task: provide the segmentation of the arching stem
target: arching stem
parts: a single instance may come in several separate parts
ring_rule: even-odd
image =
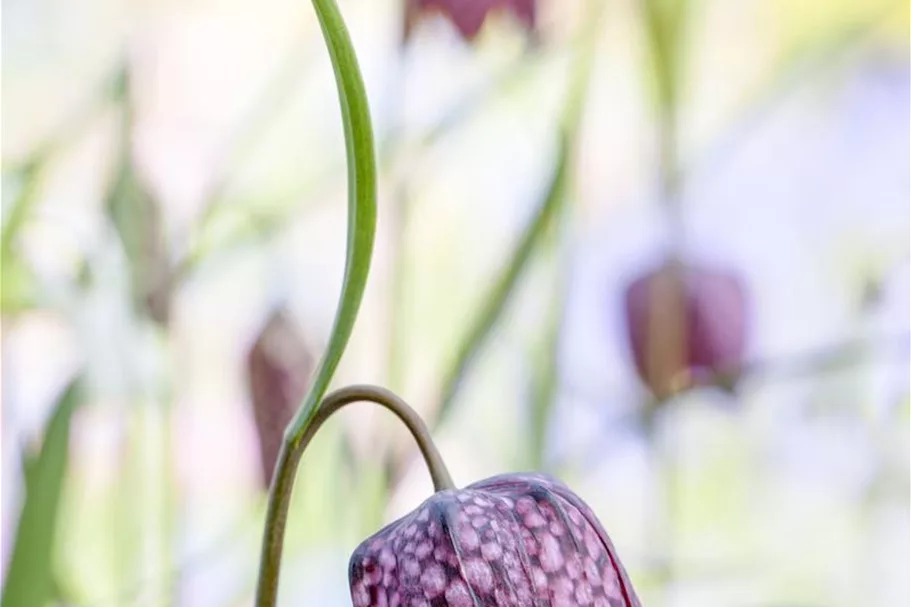
[[[276,499],[267,516],[266,527],[269,538],[264,544],[264,552],[261,559],[256,602],[257,607],[271,607],[276,601],[285,527],[294,479],[301,457],[312,439],[324,423],[336,412],[348,404],[360,401],[372,402],[382,406],[397,416],[406,426],[417,443],[431,475],[435,491],[454,489],[454,484],[428,429],[419,415],[399,397],[385,388],[369,385],[353,385],[334,391],[325,397],[312,420],[298,440],[284,443],[278,458],[273,486]]]
[[[435,492],[451,489],[455,489],[455,485],[425,423],[416,411],[398,396],[388,389],[371,385],[353,385],[334,391],[325,397],[312,424],[302,439],[301,451],[306,445],[322,424],[338,410],[351,403],[361,401],[371,402],[386,408],[402,421],[416,441],[431,476]]]
[[[282,548],[289,503],[297,465],[303,449],[320,423],[316,422],[323,396],[328,388],[351,335],[365,289],[370,266],[376,225],[376,169],[372,127],[367,96],[354,48],[343,19],[335,0],[312,0],[329,53],[336,81],[346,144],[348,175],[348,221],[346,263],[339,303],[327,345],[313,378],[310,389],[286,430],[269,493],[256,594],[256,607],[274,607],[276,600]]]

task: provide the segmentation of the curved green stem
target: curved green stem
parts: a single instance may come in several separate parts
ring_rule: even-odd
[[[373,133],[367,98],[357,59],[345,24],[334,0],[313,0],[313,5],[318,17],[331,59],[338,88],[346,144],[348,173],[348,226],[345,274],[339,304],[327,348],[316,371],[311,388],[295,417],[286,431],[286,441],[292,441],[303,434],[328,386],[350,337],[363,295],[370,266],[376,226],[376,167]]]
[[[353,385],[334,391],[323,400],[311,421],[298,441],[284,444],[280,453],[273,483],[275,500],[266,529],[266,538],[260,568],[256,602],[257,607],[270,607],[275,604],[277,593],[285,526],[295,474],[302,455],[312,439],[326,421],[335,413],[346,405],[360,401],[368,401],[381,405],[396,415],[406,426],[418,444],[431,475],[435,491],[454,489],[455,486],[439,452],[433,442],[429,431],[420,416],[398,396],[384,388],[368,385]]]
[[[310,389],[294,418],[287,428],[269,494],[256,597],[257,607],[271,607],[275,605],[283,540],[290,497],[298,461],[318,415],[320,402],[327,389],[349,340],[365,289],[372,254],[376,223],[376,166],[373,134],[366,92],[353,46],[343,19],[334,0],[312,0],[328,48],[338,89],[346,145],[348,174],[348,221],[346,263],[339,304],[326,350],[315,373]]]

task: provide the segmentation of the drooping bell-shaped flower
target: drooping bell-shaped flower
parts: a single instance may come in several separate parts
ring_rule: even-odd
[[[313,365],[313,358],[298,327],[284,310],[278,308],[270,316],[249,352],[247,358],[250,399],[258,439],[263,482],[265,487],[269,486],[285,431],[307,390]]]
[[[480,31],[489,14],[496,11],[510,12],[529,30],[535,30],[537,18],[537,0],[406,0],[405,11],[405,25],[404,38],[407,40],[414,25],[424,15],[430,13],[438,13],[447,17],[455,26],[465,40],[473,40]]]
[[[637,607],[641,605],[608,535],[590,508],[562,482],[539,474],[510,474],[489,478],[462,489],[439,490],[412,513],[384,528],[358,547],[350,560],[349,577],[353,607]]]
[[[634,280],[628,287],[625,294],[626,326],[637,374],[655,396],[662,400],[690,386],[710,383],[732,390],[743,361],[747,326],[747,297],[743,284],[735,274],[699,265],[688,265],[675,260],[670,260]]]

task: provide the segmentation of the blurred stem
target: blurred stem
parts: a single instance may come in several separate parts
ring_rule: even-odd
[[[419,150],[432,147],[453,129],[468,120],[493,94],[524,76],[528,70],[527,61],[524,56],[511,63],[487,82],[476,92],[468,96],[451,111],[444,115],[413,142],[413,146]],[[192,246],[175,266],[174,279],[177,284],[186,279],[203,260],[210,257],[223,248],[228,248],[242,239],[243,234],[233,234],[226,244],[208,247]],[[211,191],[205,205],[203,214],[196,232],[204,233],[227,205],[227,195],[231,171],[226,169]],[[342,165],[329,167],[294,193],[287,196],[289,204],[281,205],[283,209],[300,211],[301,205],[296,202],[301,198],[312,199],[319,192],[323,191],[336,176]],[[284,78],[290,69],[280,72],[280,77],[269,88],[262,101],[252,113],[250,120],[262,128],[269,117],[274,116],[280,98],[279,93],[287,88]],[[382,167],[387,166],[400,155],[405,147],[398,131],[394,129],[382,138],[378,145],[378,159]],[[228,167],[238,166],[254,148],[256,132],[246,125],[237,139],[242,146],[232,154]],[[266,236],[287,224],[288,215],[280,211],[270,216],[254,218],[260,226],[254,235],[260,234]],[[308,210],[317,208],[317,202],[304,204]]]
[[[447,417],[464,379],[475,358],[482,348],[502,315],[506,305],[524,273],[534,252],[540,245],[548,228],[564,209],[569,171],[578,136],[583,106],[587,93],[604,3],[597,0],[591,0],[589,4],[585,30],[568,90],[566,104],[560,125],[559,145],[550,182],[540,206],[523,233],[496,281],[481,299],[481,306],[459,346],[453,363],[443,380],[439,410],[432,424],[439,427]]]
[[[643,0],[643,18],[649,44],[657,92],[656,108],[658,128],[659,174],[662,199],[668,210],[668,217],[675,239],[682,240],[683,224],[680,210],[678,151],[678,122],[680,91],[680,69],[684,47],[682,37],[687,0]]]
[[[569,263],[558,263],[555,272],[553,288],[547,313],[544,323],[544,335],[533,373],[530,419],[530,434],[528,444],[529,462],[533,470],[543,471],[550,468],[546,459],[547,443],[547,431],[553,408],[558,394],[559,380],[559,352],[569,284]],[[562,245],[568,246],[565,240]]]
[[[140,390],[125,410],[125,438],[121,481],[126,487],[121,491],[119,507],[121,522],[116,541],[120,549],[116,566],[122,571],[118,579],[139,582],[146,576],[146,568],[161,573],[165,583],[161,598],[165,603],[176,605],[176,584],[168,577],[174,566],[177,513],[176,482],[174,474],[170,387],[166,385],[161,393],[154,386],[151,391]],[[116,171],[106,199],[107,211],[118,232],[130,266],[132,297],[135,312],[142,324],[160,329],[164,344],[147,333],[136,348],[154,350],[155,358],[166,359],[169,313],[173,290],[165,283],[168,259],[159,205],[140,182],[132,148],[135,118],[130,78],[132,74],[127,63],[118,78],[115,90],[121,113],[119,152]]]
[[[406,323],[406,289],[409,281],[407,248],[408,236],[408,224],[410,216],[410,200],[407,182],[399,183],[392,196],[391,213],[392,233],[390,237],[390,250],[391,263],[390,270],[388,356],[387,381],[390,388],[394,390],[401,390],[405,379],[406,339],[403,329]]]
[[[644,0],[644,23],[648,36],[657,88],[657,106],[660,195],[665,206],[670,233],[672,254],[679,259],[684,254],[685,230],[679,180],[678,139],[678,127],[681,57],[685,46],[681,43],[687,0]],[[655,503],[663,505],[655,515],[656,535],[647,545],[663,546],[669,556],[660,568],[662,589],[666,592],[674,577],[674,540],[679,488],[671,445],[662,443],[656,420],[658,409],[650,404],[644,407],[644,430],[653,458],[656,489],[661,497]],[[654,367],[661,367],[666,351],[685,356],[687,339],[683,306],[681,302],[673,311],[679,317],[670,319],[660,314],[651,314],[653,328],[648,334],[664,336],[661,340],[650,340],[648,347],[648,365]],[[649,294],[657,301],[664,293]]]
[[[366,285],[372,255],[376,224],[376,170],[373,132],[367,96],[354,49],[342,16],[334,0],[312,0],[330,57],[337,85],[346,145],[348,173],[348,221],[346,263],[340,298],[328,344],[317,369],[309,391],[286,431],[269,494],[256,595],[256,607],[272,607],[276,603],[285,529],[295,474],[301,455],[314,430],[310,430],[318,421],[321,400],[327,389],[351,335]]]
[[[740,367],[719,370],[705,381],[693,382],[689,385],[681,384],[686,389],[727,385],[734,380],[741,384],[750,380],[765,383],[795,380],[889,358],[907,360],[911,354],[911,334],[855,339],[793,355],[756,360]],[[565,387],[565,394],[576,401],[592,407],[602,407],[605,400],[612,397],[607,389],[581,389],[577,386],[569,385]],[[584,462],[597,461],[596,455],[604,449],[601,438],[579,450],[583,452],[580,457],[574,458],[570,455],[563,455],[560,459],[560,466],[570,466],[573,461]],[[613,423],[634,425],[640,423],[650,424],[650,416],[643,418],[638,409],[635,413],[615,419]],[[645,407],[646,411],[654,410],[655,404],[649,401]]]

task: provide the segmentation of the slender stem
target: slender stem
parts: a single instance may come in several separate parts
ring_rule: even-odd
[[[315,373],[313,383],[298,412],[286,431],[286,441],[292,441],[303,434],[331,380],[350,337],[366,285],[372,256],[376,224],[376,165],[372,125],[366,92],[353,46],[343,19],[334,0],[313,0],[313,5],[318,17],[331,59],[337,83],[345,136],[348,168],[348,241],[344,277],[339,304],[326,350]]]
[[[318,408],[315,415],[298,440],[284,443],[278,459],[273,487],[276,498],[268,512],[266,526],[267,539],[261,561],[256,602],[257,607],[271,607],[276,601],[285,527],[295,474],[302,455],[312,439],[326,421],[336,412],[348,404],[360,401],[377,403],[395,414],[406,426],[417,443],[431,475],[435,491],[441,491],[456,488],[422,418],[407,403],[387,389],[369,385],[354,385],[337,390],[327,395]]]
[[[256,594],[256,606],[273,607],[276,601],[284,534],[295,471],[303,451],[320,422],[320,404],[350,338],[363,296],[371,262],[376,226],[376,164],[372,126],[367,96],[354,48],[341,14],[334,0],[312,0],[330,57],[337,86],[346,146],[348,177],[348,220],[346,262],[339,302],[328,343],[309,390],[298,411],[286,430],[269,493]]]

